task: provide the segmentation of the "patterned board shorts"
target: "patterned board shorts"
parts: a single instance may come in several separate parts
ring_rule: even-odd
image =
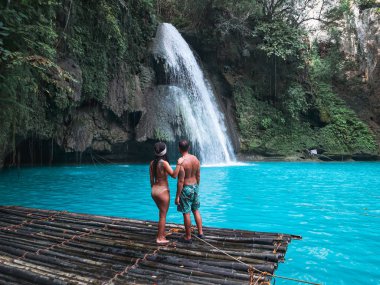
[[[199,194],[199,188],[198,184],[193,184],[195,185],[185,185],[182,190],[180,196],[180,201],[178,206],[177,207],[177,211],[184,213],[189,213],[190,211],[194,211],[199,209],[200,207]]]

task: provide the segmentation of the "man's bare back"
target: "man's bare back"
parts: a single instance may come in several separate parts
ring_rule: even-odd
[[[189,185],[200,184],[200,163],[196,156],[190,154],[186,154],[186,155],[181,158],[183,158],[183,162],[181,163],[184,174],[184,185]]]

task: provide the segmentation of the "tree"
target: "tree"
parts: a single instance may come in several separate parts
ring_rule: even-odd
[[[325,21],[325,13],[333,6],[334,0],[257,0],[257,2],[261,4],[263,14],[267,20],[273,20],[280,19],[284,20],[290,24],[297,27],[306,22],[314,20],[319,21]]]

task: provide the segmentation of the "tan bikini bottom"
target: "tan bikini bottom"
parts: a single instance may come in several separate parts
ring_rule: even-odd
[[[156,196],[159,195],[165,191],[169,191],[169,188],[167,186],[163,186],[155,185],[152,188],[151,196],[152,194],[152,196]]]

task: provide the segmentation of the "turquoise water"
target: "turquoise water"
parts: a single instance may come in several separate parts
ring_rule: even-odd
[[[277,274],[327,284],[380,284],[380,163],[271,163],[267,162],[231,167],[203,167],[201,173],[201,212],[205,225],[230,228],[289,233],[303,236],[303,240],[294,241],[290,244],[285,263],[280,265]],[[148,169],[148,165],[88,165],[21,169],[0,172],[0,205],[18,205],[41,208],[143,219],[156,220],[157,210],[150,196]],[[175,181],[171,178],[172,202],[167,221],[181,223],[182,219],[174,207]],[[275,284],[297,284],[279,279]]]

